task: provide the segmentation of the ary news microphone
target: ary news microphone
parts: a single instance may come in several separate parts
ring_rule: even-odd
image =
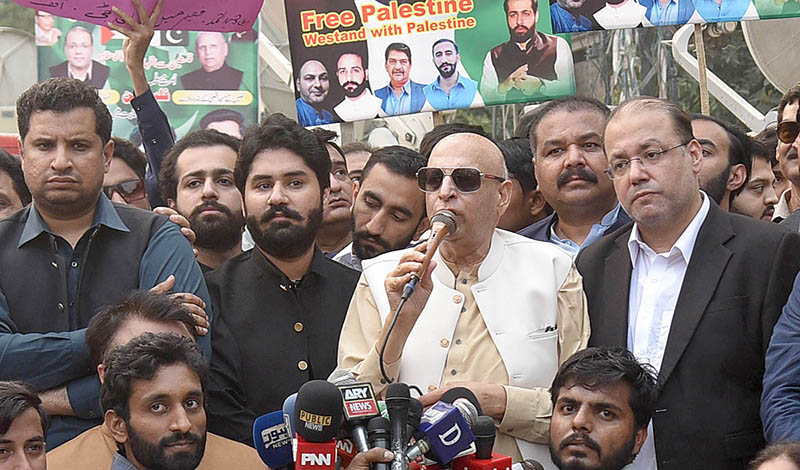
[[[292,439],[287,427],[282,410],[278,410],[259,417],[255,421],[253,427],[253,442],[259,456],[266,465],[272,469],[279,470],[291,470],[293,467]]]
[[[372,449],[378,447],[386,449],[390,447],[391,432],[390,431],[390,424],[388,420],[380,416],[378,416],[369,420],[368,425],[368,430],[369,442]],[[371,465],[372,470],[390,470],[390,466],[389,463],[381,462],[372,463]]]
[[[475,424],[472,428],[475,437],[476,451],[474,454],[454,459],[452,465],[452,470],[511,470],[512,462],[509,456],[493,453],[493,448],[496,436],[496,430],[494,420],[488,416],[479,416]]]
[[[336,386],[324,380],[312,380],[302,385],[297,394],[293,426],[297,436],[297,448],[295,464],[295,470],[335,470],[337,447],[335,437],[341,428],[343,417],[343,409],[342,396]]]
[[[406,433],[410,403],[410,393],[408,385],[404,383],[392,383],[387,386],[385,394],[385,400],[389,415],[391,434],[391,451],[395,454],[391,463],[391,470],[407,470],[408,464],[408,460],[406,456],[406,451],[408,440]]]
[[[328,381],[338,386],[344,402],[344,410],[345,426],[352,436],[358,452],[368,452],[369,446],[366,425],[369,419],[379,415],[380,412],[371,383],[366,382],[362,383],[357,382],[353,374],[349,371],[338,369],[329,376]]]
[[[408,449],[407,458],[412,461],[424,455],[442,465],[448,464],[458,455],[470,447],[474,440],[474,436],[467,421],[462,414],[461,410],[450,404],[438,401],[424,412],[418,429],[423,432],[424,436]]]
[[[431,217],[430,221],[432,233],[429,239],[427,249],[423,263],[417,273],[413,274],[410,281],[404,287],[401,299],[408,299],[413,293],[417,285],[427,269],[435,252],[442,241],[449,233],[455,232],[457,227],[455,214],[451,211],[447,210],[440,210]]]

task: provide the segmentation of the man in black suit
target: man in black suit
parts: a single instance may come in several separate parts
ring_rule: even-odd
[[[774,325],[789,294],[795,274],[800,270],[800,237],[767,223],[723,211],[699,188],[698,177],[703,161],[702,146],[693,138],[690,118],[674,104],[659,99],[639,98],[623,103],[611,116],[604,132],[604,147],[618,200],[635,223],[587,247],[577,258],[589,304],[593,346],[626,346],[641,360],[649,362],[660,371],[661,390],[647,441],[633,467],[664,470],[710,468],[743,469],[764,443],[759,411],[765,352]]]
[[[181,76],[181,83],[184,89],[189,90],[238,90],[242,82],[243,72],[230,66],[225,62],[229,51],[228,45],[223,34],[218,32],[202,32],[197,35],[195,46],[195,51],[201,68]]]
[[[50,68],[50,77],[62,77],[75,78],[89,83],[96,88],[103,88],[110,74],[110,68],[92,59],[93,53],[93,39],[91,33],[82,26],[75,26],[66,34],[64,49],[67,60]]]

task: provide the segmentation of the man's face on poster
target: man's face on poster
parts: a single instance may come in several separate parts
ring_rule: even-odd
[[[408,82],[410,73],[411,63],[410,57],[404,52],[395,50],[390,50],[385,65],[386,70],[390,78],[392,86],[399,87],[404,85]]]
[[[329,89],[329,78],[328,73],[324,66],[321,62],[314,60],[309,60],[301,67],[300,74],[296,84],[302,99],[306,102],[313,105],[318,105],[322,103],[327,96]]]
[[[226,58],[228,54],[228,46],[222,33],[216,32],[204,32],[198,34],[196,41],[196,52],[198,60],[206,72],[212,72],[220,69],[225,63]]]
[[[567,10],[576,10],[582,8],[586,0],[557,0],[557,3],[563,8]],[[608,2],[613,3],[614,2]]]
[[[508,0],[507,21],[511,38],[514,42],[521,43],[525,42],[532,38],[534,33],[538,14],[534,4],[534,0]]]
[[[337,76],[339,83],[344,90],[346,97],[355,98],[361,95],[367,86],[368,72],[364,69],[362,60],[360,56],[356,54],[343,54],[339,59],[337,63]]]
[[[444,78],[449,78],[455,74],[457,65],[460,58],[460,56],[456,49],[455,44],[449,41],[444,41],[433,47],[433,61],[440,74]]]
[[[36,24],[44,31],[49,31],[53,29],[55,23],[54,16],[48,12],[37,11],[35,17]]]
[[[65,53],[68,62],[71,67],[80,69],[87,68],[91,62],[93,53],[93,41],[89,32],[81,28],[77,28],[70,31],[67,35],[65,43]]]

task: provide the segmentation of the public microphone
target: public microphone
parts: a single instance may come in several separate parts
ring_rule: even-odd
[[[408,464],[408,460],[406,456],[406,451],[408,440],[406,433],[410,404],[410,393],[408,385],[404,383],[392,383],[387,386],[385,396],[385,400],[389,415],[389,419],[391,427],[391,451],[395,454],[391,463],[391,470],[407,470]]]
[[[490,416],[479,416],[475,424],[472,429],[474,433],[475,437],[476,450],[474,454],[453,459],[452,470],[510,470],[512,465],[511,457],[493,453],[493,448],[496,436],[496,431],[494,421]]]
[[[401,299],[407,300],[413,293],[421,278],[427,270],[433,256],[442,241],[449,234],[455,232],[457,227],[455,214],[449,210],[440,210],[431,217],[430,222],[432,232],[429,239],[425,257],[422,264],[417,273],[413,274],[410,281],[404,287]]]
[[[389,420],[380,416],[378,416],[369,420],[368,425],[368,431],[369,441],[371,448],[381,447],[387,450],[390,446],[390,441],[391,437]],[[390,463],[380,462],[375,463],[371,464],[372,470],[390,470]]]
[[[297,448],[295,464],[295,470],[335,470],[335,466],[337,451],[337,444],[335,438],[341,428],[343,417],[343,409],[342,396],[336,386],[324,380],[312,380],[302,385],[297,394],[293,427],[297,435]]]
[[[285,421],[282,410],[278,410],[259,417],[255,421],[253,427],[253,442],[259,456],[266,465],[272,469],[289,470],[293,468],[293,458],[292,439]]]
[[[373,389],[369,382],[359,383],[351,372],[338,369],[329,376],[328,381],[337,386],[343,398],[344,408],[345,428],[350,432],[358,452],[366,452],[370,449],[365,426],[369,419],[379,415],[380,413]]]
[[[449,463],[459,454],[469,448],[475,439],[469,424],[462,414],[462,411],[453,405],[438,401],[423,413],[419,429],[425,435],[408,449],[407,456],[411,462],[424,455],[440,464],[445,465]]]

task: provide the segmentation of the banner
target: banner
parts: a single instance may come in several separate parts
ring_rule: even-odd
[[[550,34],[549,5],[543,4],[534,9],[531,1],[508,0],[508,11],[503,1],[451,0],[331,0],[324,2],[313,0],[285,0],[292,61],[294,71],[298,120],[306,126],[423,112],[552,99],[574,93],[573,55],[566,39]]]
[[[166,114],[178,138],[201,128],[225,128],[229,130],[241,129],[258,121],[257,31],[249,30],[241,33],[170,31],[156,31],[144,62],[145,73],[157,101]],[[113,117],[113,134],[139,142],[136,115],[130,104],[134,97],[132,83],[125,65],[122,47],[124,36],[105,27],[58,17],[42,12],[37,12],[35,29],[40,81],[59,76],[69,76],[86,80],[98,88]]]
[[[713,23],[796,17],[800,16],[800,3],[796,0],[556,0],[550,4],[553,31],[563,33],[595,30],[691,24],[698,23]]]

